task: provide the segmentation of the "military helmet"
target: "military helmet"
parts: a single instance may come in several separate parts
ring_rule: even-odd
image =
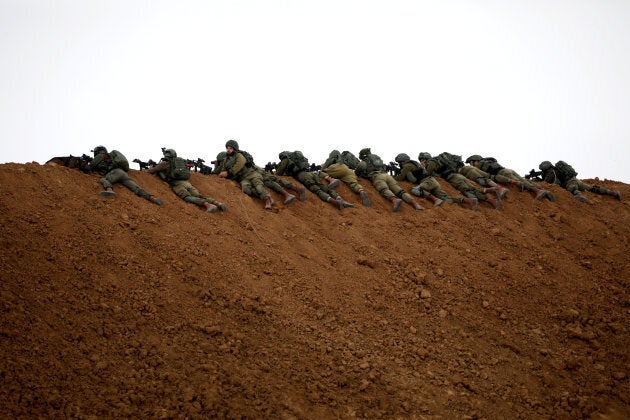
[[[418,159],[421,160],[427,160],[432,158],[431,154],[427,152],[420,152],[418,156]]]
[[[232,139],[231,139],[226,142],[225,147],[231,147],[235,150],[239,150],[239,146],[237,141]]]
[[[329,155],[329,158],[338,158],[341,154],[338,150],[334,149],[336,150],[332,150]]]
[[[101,153],[107,153],[107,149],[104,146],[100,145],[98,146],[97,146],[91,151],[94,153],[94,157],[95,156]]]
[[[399,163],[404,163],[410,161],[410,157],[406,154],[404,153],[400,153],[395,157],[395,161]]]
[[[282,151],[284,152],[280,152],[279,155],[278,154],[280,160],[282,160],[289,157],[290,156],[290,152],[288,151]]]
[[[482,159],[483,158],[479,155],[471,155],[466,159],[465,163],[469,163],[473,161],[481,161]]]
[[[552,168],[553,166],[551,162],[549,161],[544,161],[540,163],[539,168],[541,171],[545,171]]]
[[[219,162],[220,162],[226,159],[227,155],[227,153],[223,151],[219,153],[218,153],[216,157],[216,161]]]
[[[163,156],[166,158],[173,158],[177,157],[177,153],[176,152],[174,149],[166,149],[164,150],[163,151]]]
[[[371,149],[369,148],[364,148],[360,150],[359,154],[359,158],[362,159],[366,158],[367,156],[371,154]]]

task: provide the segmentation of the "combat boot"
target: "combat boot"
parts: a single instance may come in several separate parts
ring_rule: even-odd
[[[339,185],[340,182],[339,179],[336,179],[329,176],[327,176],[324,178],[328,183],[329,181],[328,190],[332,190]]]
[[[497,197],[500,199],[502,199],[506,196],[509,191],[509,189],[500,185],[496,184],[495,183],[494,188],[495,188],[497,193]]]
[[[424,207],[422,206],[414,200],[408,203],[416,210],[424,210]]]
[[[327,202],[338,208],[339,210],[343,210],[344,209],[343,200],[335,199],[329,196],[327,200]]]
[[[540,200],[546,196],[547,195],[547,191],[543,189],[534,187],[531,187],[530,190],[536,194],[535,199],[536,200]]]
[[[99,195],[105,197],[112,197],[116,196],[116,194],[111,187],[109,187],[105,189],[106,190],[100,192]]]
[[[339,195],[336,199],[336,200],[341,202],[344,209],[345,208],[354,208],[354,205],[351,203],[347,202],[340,196]]]
[[[287,205],[293,202],[296,198],[295,196],[291,194],[287,191],[283,189],[281,192],[285,199],[284,202],[285,205]]]
[[[204,202],[203,204],[206,209],[206,212],[211,213],[213,213],[217,211],[217,206],[208,202]]]
[[[393,202],[393,212],[398,212],[400,208],[403,201],[403,200],[396,197],[397,196],[393,196],[388,199]]]
[[[432,201],[435,207],[436,206],[440,206],[442,205],[444,201],[431,194],[429,194],[426,198]]]
[[[487,198],[485,201],[492,205],[495,209],[500,209],[501,206],[499,198]]]
[[[306,199],[306,189],[304,185],[297,186],[293,184],[292,183],[290,189],[291,189],[297,193],[299,194],[299,200],[301,201],[305,201]]]
[[[222,211],[226,211],[227,210],[227,206],[223,203],[215,201],[214,204],[216,206]]]
[[[362,197],[362,202],[364,206],[370,206],[371,204],[371,202],[367,194],[364,190],[361,190],[360,193],[361,199]]]
[[[160,198],[153,196],[149,196],[151,197],[146,198],[150,201],[160,206],[163,206],[164,203],[163,202]]]
[[[462,203],[466,203],[470,205],[471,206],[471,210],[476,211],[478,206],[478,199],[476,198],[465,197],[462,199]]]
[[[265,196],[263,199],[263,200],[265,204],[264,208],[267,210],[271,210],[272,208],[272,200],[270,196]]]
[[[579,192],[574,193],[574,198],[581,202],[588,202],[588,199],[584,196],[578,191]]]

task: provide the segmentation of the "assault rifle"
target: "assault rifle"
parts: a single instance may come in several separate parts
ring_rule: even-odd
[[[265,165],[264,169],[266,172],[273,173],[278,167],[278,163],[274,162],[269,162]]]
[[[56,157],[49,159],[45,164],[54,165],[64,166],[70,168],[76,168],[81,169],[85,168],[94,158],[83,153],[81,157],[71,156],[73,155]]]
[[[310,170],[312,172],[316,172],[321,170],[321,165],[316,165],[315,163],[311,163],[309,171]]]
[[[212,167],[205,165],[205,160],[200,158],[196,159],[198,160],[192,160],[186,159],[187,165],[188,167],[193,168],[195,172],[199,172],[202,174],[207,175],[212,173]]]
[[[401,169],[396,162],[388,162],[390,163],[384,166],[386,166],[386,170],[390,175],[395,176],[401,173]]]
[[[138,163],[139,165],[139,170],[141,170],[148,171],[149,167],[157,165],[156,164],[156,162],[151,159],[150,159],[146,162],[141,161],[141,160],[136,158],[136,159],[133,160],[134,163]]]
[[[536,181],[538,182],[543,181],[542,177],[543,171],[536,171],[533,169],[531,169],[529,173],[523,177],[529,180]]]

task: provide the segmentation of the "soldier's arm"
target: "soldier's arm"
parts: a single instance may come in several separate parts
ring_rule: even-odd
[[[154,174],[161,171],[170,169],[170,164],[169,162],[165,160],[161,160],[159,163],[148,170],[149,173]]]
[[[289,160],[287,159],[282,159],[276,170],[276,174],[279,175],[285,175],[286,172],[288,168]]]

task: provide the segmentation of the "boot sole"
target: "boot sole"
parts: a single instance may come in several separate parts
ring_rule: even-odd
[[[115,197],[116,195],[116,193],[112,191],[101,191],[99,194],[100,196],[105,197]]]

